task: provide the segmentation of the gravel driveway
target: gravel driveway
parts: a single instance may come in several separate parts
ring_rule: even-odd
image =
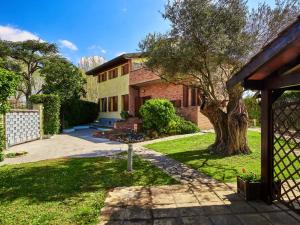
[[[25,151],[29,154],[15,158],[8,158],[1,162],[0,165],[11,164],[17,164],[30,162],[34,162],[43,160],[59,158],[66,157],[92,157],[112,155],[118,153],[122,151],[127,150],[127,145],[117,142],[113,142],[106,139],[94,138],[92,137],[92,133],[96,130],[87,129],[79,130],[69,134],[56,135],[50,139],[40,140],[27,143],[11,147],[4,153],[13,152],[20,152]]]

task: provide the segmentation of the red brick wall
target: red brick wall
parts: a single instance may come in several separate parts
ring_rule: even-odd
[[[183,98],[183,89],[182,85],[177,85],[166,83],[160,82],[162,83],[150,84],[144,87],[140,87],[140,97],[152,96],[150,97],[152,98],[163,98],[171,100],[182,100]]]
[[[190,121],[198,125],[199,128],[203,130],[212,129],[213,127],[208,118],[203,115],[200,111],[200,110],[199,106],[191,106],[187,107],[177,108],[177,113],[181,116]]]
[[[131,71],[129,77],[129,85],[135,85],[151,81],[160,80],[160,77],[159,77],[152,72],[146,69],[142,68],[143,69],[134,70],[136,71]]]

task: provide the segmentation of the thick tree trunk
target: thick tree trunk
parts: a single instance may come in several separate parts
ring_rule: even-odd
[[[225,112],[223,111],[218,104],[214,103],[210,103],[204,108],[202,108],[201,112],[208,117],[211,123],[213,124],[216,136],[214,144],[209,147],[210,150],[215,153],[224,155],[247,154],[251,152],[247,144],[247,131],[248,123],[247,125],[248,118],[246,108],[241,100],[237,100],[235,105],[230,112]]]

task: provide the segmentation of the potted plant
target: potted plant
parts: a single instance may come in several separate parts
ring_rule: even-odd
[[[261,184],[260,177],[258,177],[255,173],[249,172],[251,173],[246,173],[245,169],[243,169],[243,173],[237,177],[237,192],[243,196],[245,200],[257,200],[261,199]]]

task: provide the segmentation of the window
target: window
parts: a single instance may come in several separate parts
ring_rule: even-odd
[[[109,71],[108,74],[110,75],[108,75],[110,80],[111,79],[118,77],[118,68],[116,68],[114,69]]]
[[[100,101],[101,105],[101,112],[107,112],[107,98],[101,98],[101,103]]]
[[[189,105],[189,88],[187,86],[183,86],[183,105],[184,107],[188,107]]]
[[[125,75],[129,73],[129,64],[126,64],[122,66],[122,75]]]
[[[129,95],[128,94],[126,95],[122,95],[122,110],[127,111],[129,110]]]
[[[137,70],[143,68],[144,64],[140,62],[134,62],[132,65],[132,70]]]
[[[108,101],[109,106],[109,110],[110,112],[114,112],[118,111],[118,96],[112,96],[114,97],[109,97],[109,103]]]
[[[105,72],[101,74],[101,82],[103,82],[107,80],[107,73]]]
[[[196,88],[192,88],[191,93],[191,106],[196,106],[197,104],[197,89]]]

